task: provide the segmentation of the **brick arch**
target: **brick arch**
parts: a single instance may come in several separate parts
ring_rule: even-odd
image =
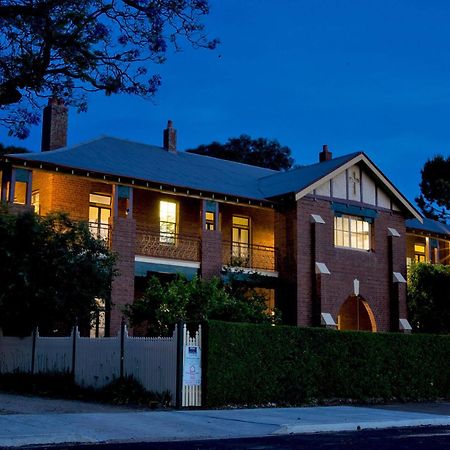
[[[363,297],[359,296],[351,295],[346,300],[341,306],[338,315],[338,330],[355,330],[377,332],[377,327],[374,315],[367,301]]]

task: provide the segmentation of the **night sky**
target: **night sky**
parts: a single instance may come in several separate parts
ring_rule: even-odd
[[[161,146],[163,129],[170,118],[178,130],[178,147],[184,149],[244,134],[275,139],[291,148],[297,164],[316,163],[322,144],[328,144],[335,157],[362,149],[411,201],[419,192],[420,170],[426,160],[438,153],[449,155],[450,144],[450,1],[444,0],[211,0],[211,13],[206,22],[210,37],[219,37],[222,43],[215,51],[195,50],[185,45],[182,53],[170,54],[165,65],[153,67],[163,78],[163,85],[153,102],[126,96],[106,97],[102,94],[91,94],[88,114],[69,113],[69,144],[75,144],[104,134]],[[36,127],[27,141],[8,139],[2,129],[0,139],[7,144],[24,146],[38,152],[40,145],[40,127]]]

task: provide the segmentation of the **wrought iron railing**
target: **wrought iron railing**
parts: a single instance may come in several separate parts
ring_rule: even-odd
[[[229,266],[262,270],[275,271],[276,269],[276,249],[273,247],[258,245],[252,245],[233,242],[228,241],[224,241],[222,247],[223,264]]]
[[[161,232],[150,229],[138,227],[136,238],[136,254],[144,256],[157,257],[193,261],[200,261],[200,240],[198,237],[179,234],[177,233],[169,233]]]
[[[89,229],[92,235],[98,239],[101,239],[105,241],[109,244],[110,243],[111,231],[111,226],[108,224],[101,223],[95,222],[89,222]]]

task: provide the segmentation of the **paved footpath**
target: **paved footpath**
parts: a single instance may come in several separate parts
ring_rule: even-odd
[[[171,410],[163,411],[148,411],[78,402],[55,400],[0,394],[0,447],[58,443],[143,442],[158,442],[174,440],[211,439],[237,438],[304,433],[399,427],[412,427],[428,425],[450,425],[450,403],[441,403],[394,405],[375,407],[330,406],[326,407],[241,409],[180,411]]]

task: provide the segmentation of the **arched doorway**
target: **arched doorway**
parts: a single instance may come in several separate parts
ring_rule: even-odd
[[[360,296],[350,295],[340,308],[338,318],[338,330],[350,330],[369,331],[376,332],[377,330],[376,322],[372,311],[366,300]]]

